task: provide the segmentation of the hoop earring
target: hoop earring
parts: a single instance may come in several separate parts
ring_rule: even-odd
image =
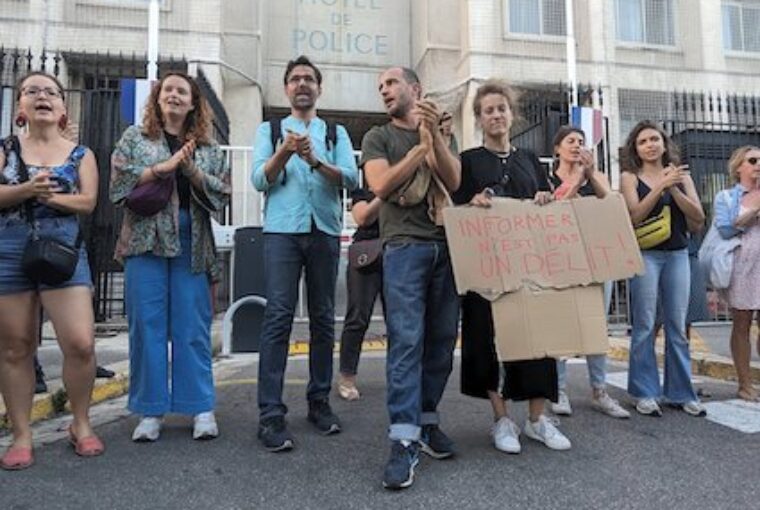
[[[15,125],[19,128],[23,128],[27,123],[27,120],[26,116],[22,113],[19,113],[16,117],[14,123],[15,121]]]

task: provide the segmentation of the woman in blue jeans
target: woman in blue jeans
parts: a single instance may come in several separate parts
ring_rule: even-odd
[[[641,250],[646,272],[631,279],[631,293],[633,317],[629,364],[628,392],[637,400],[636,409],[641,415],[662,416],[659,401],[664,400],[695,416],[706,416],[706,411],[699,401],[691,382],[691,365],[688,341],[685,332],[690,286],[690,271],[687,248],[690,229],[701,228],[705,218],[694,184],[685,165],[678,165],[677,148],[661,128],[649,121],[640,121],[628,136],[624,149],[625,169],[621,179],[621,187],[634,227],[659,216],[669,225],[670,234],[654,240],[652,245]],[[664,387],[660,386],[655,350],[655,321],[658,301],[662,302],[665,339]]]
[[[553,150],[555,159],[549,178],[556,199],[567,199],[592,196],[603,198],[609,194],[610,189],[607,177],[597,169],[590,151],[585,148],[585,133],[579,128],[567,125],[559,128],[553,140]],[[606,392],[606,354],[594,354],[586,356],[589,379],[592,389],[592,407],[601,412],[615,418],[627,418],[631,415],[624,409]],[[557,402],[550,405],[552,412],[558,415],[572,415],[572,409],[566,389],[566,359],[560,359],[557,366],[559,393]],[[612,282],[606,282],[604,286],[605,314],[609,309]]]
[[[194,416],[193,439],[211,439],[219,434],[214,414],[215,398],[211,361],[210,327],[212,316],[211,282],[220,277],[209,213],[223,209],[229,197],[229,175],[221,149],[211,138],[211,112],[195,81],[184,73],[170,72],[154,86],[147,102],[142,125],[127,128],[112,154],[111,200],[126,205],[115,256],[125,264],[125,296],[130,338],[130,368],[129,409],[142,417],[132,436],[133,441],[154,441],[159,438],[163,415],[171,412]],[[134,188],[166,179],[173,179],[171,196],[162,209],[150,216],[144,216],[130,209],[130,196]],[[171,364],[166,354],[169,339],[171,343]]]

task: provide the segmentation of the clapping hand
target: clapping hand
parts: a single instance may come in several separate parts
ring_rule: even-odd
[[[674,186],[683,184],[685,177],[689,175],[688,169],[688,165],[682,165],[678,166],[671,164],[665,168],[662,184],[664,188],[668,189]]]
[[[583,170],[583,175],[586,180],[590,179],[593,175],[596,169],[595,164],[594,158],[592,152],[585,148],[580,148],[580,164]]]
[[[423,125],[432,133],[430,134],[437,132],[442,113],[436,104],[429,100],[419,100],[415,102],[413,113],[418,119],[421,126]]]
[[[294,153],[295,153],[310,166],[313,166],[317,164],[318,160],[315,155],[311,139],[308,133],[300,134],[294,132],[290,130],[286,130],[287,134],[287,138],[286,139],[288,144],[292,144]]]
[[[30,177],[26,184],[33,197],[43,202],[53,196],[53,194],[59,190],[57,183],[51,178],[52,174],[48,170],[43,170]]]

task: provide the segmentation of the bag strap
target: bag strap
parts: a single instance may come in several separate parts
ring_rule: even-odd
[[[273,155],[276,150],[278,145],[283,139],[281,131],[281,117],[274,117],[269,120],[270,128],[270,140],[272,145]],[[283,167],[282,172],[282,181],[281,185],[285,185],[287,181],[287,171],[286,167]]]
[[[17,136],[13,135],[9,137],[10,141],[10,146],[12,150],[17,155],[18,163],[19,183],[23,183],[29,181],[29,175],[27,166],[22,156],[22,151],[20,142]],[[25,216],[32,230],[33,238],[38,239],[38,231],[36,223],[34,220],[33,199],[31,198],[24,201]],[[78,233],[75,242],[75,249],[79,249],[83,241],[81,224],[77,215]]]

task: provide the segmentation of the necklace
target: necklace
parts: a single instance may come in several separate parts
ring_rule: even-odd
[[[483,146],[488,152],[492,154],[496,157],[499,158],[502,164],[506,164],[509,157],[516,150],[513,146],[509,147],[506,151],[502,151],[494,150],[484,145]]]

